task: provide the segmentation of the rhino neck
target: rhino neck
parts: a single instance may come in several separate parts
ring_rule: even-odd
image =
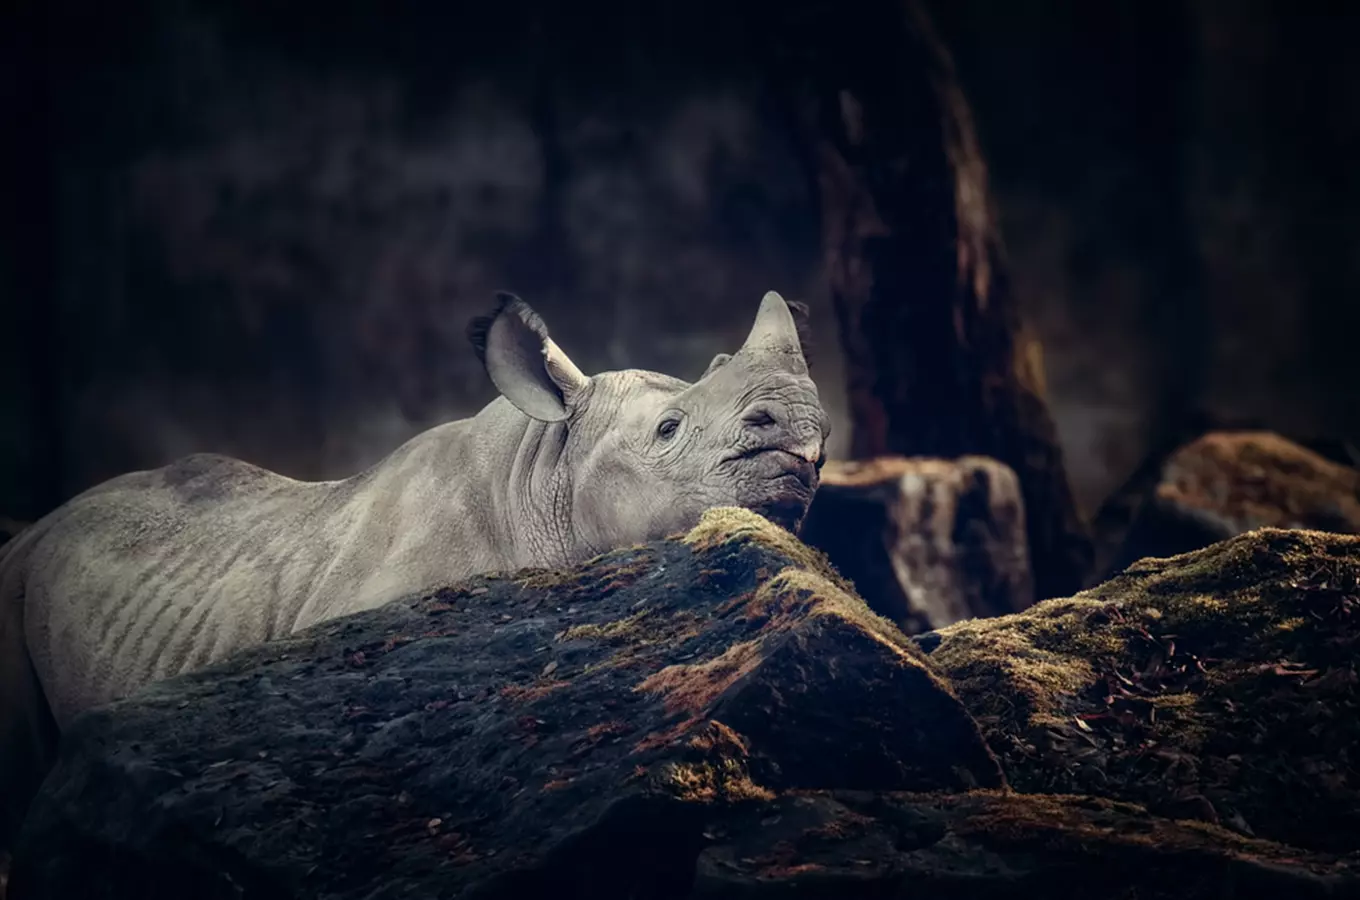
[[[487,572],[560,567],[582,556],[572,542],[572,488],[565,425],[535,422],[500,398],[473,418],[442,425],[417,435],[370,470],[333,485],[328,513],[319,519],[320,543],[332,549],[325,571],[296,616],[296,627],[370,608],[398,598]]]
[[[507,461],[507,471],[490,481],[496,495],[494,504],[500,524],[506,563],[513,568],[552,568],[573,564],[580,555],[573,536],[573,477],[569,457],[568,428],[565,423],[544,423],[529,418],[516,410],[511,411],[518,420],[513,454]]]

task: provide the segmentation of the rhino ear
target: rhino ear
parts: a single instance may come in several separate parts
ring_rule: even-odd
[[[526,303],[513,294],[501,291],[497,296],[497,308],[488,315],[474,319],[468,326],[468,336],[491,379],[501,393],[522,412],[536,420],[554,422],[565,420],[573,403],[587,385],[588,379],[552,340],[544,322]]]
[[[707,377],[726,363],[732,358],[730,354],[722,353],[718,353],[713,359],[703,374],[700,380]]]

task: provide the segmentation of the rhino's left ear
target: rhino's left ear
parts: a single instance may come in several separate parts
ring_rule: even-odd
[[[534,419],[546,422],[562,421],[567,418],[574,399],[579,396],[589,380],[553,341],[543,320],[523,301],[513,294],[501,292],[497,294],[498,305],[491,314],[474,319],[468,326],[468,336],[491,379],[501,393],[522,412]]]

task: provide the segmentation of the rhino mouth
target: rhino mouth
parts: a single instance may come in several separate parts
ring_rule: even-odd
[[[796,532],[806,514],[813,496],[818,486],[823,459],[812,463],[792,453],[776,448],[759,448],[741,453],[733,459],[750,466],[757,480],[752,484],[751,497],[744,505],[785,529]]]

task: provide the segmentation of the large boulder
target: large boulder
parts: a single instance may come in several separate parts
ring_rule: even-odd
[[[1164,557],[1193,550],[1262,527],[1318,530],[1351,534],[1360,533],[1360,471],[1269,431],[1214,431],[1198,437],[1150,464],[1101,513],[1112,521],[1101,571],[1109,575],[1143,557]]]
[[[800,535],[806,543],[825,552],[838,571],[851,579],[869,606],[909,634],[933,630],[969,618],[1001,615],[1026,609],[1035,599],[1023,497],[1015,471],[989,457],[968,456],[953,460],[929,458],[883,457],[860,461],[830,461],[823,469],[821,482]]]
[[[719,801],[771,798],[776,790],[843,787],[870,790],[948,791],[1001,787],[1005,782],[976,725],[910,640],[869,610],[819,556],[757,514],[719,509],[683,538],[614,552],[566,573],[534,572],[484,578],[316,627],[304,635],[242,654],[223,666],[152,686],[131,699],[83,717],[67,734],[59,762],[33,807],[15,857],[14,898],[234,896],[241,885],[249,896],[399,897],[451,895],[525,897],[545,894],[656,897],[673,893],[700,851],[707,807]]]
[[[1016,791],[1094,795],[1140,804],[1167,817],[1203,820],[1240,832],[1321,851],[1348,852],[1360,847],[1360,537],[1266,528],[1175,558],[1142,560],[1119,577],[1073,598],[1042,602],[1022,615],[962,623],[921,638],[932,662],[980,723]]]
[[[321,626],[200,673],[162,683],[77,721],[36,801],[17,850],[13,900],[49,898],[577,898],[997,896],[1222,898],[1339,897],[1359,892],[1349,743],[1355,737],[1350,613],[1358,540],[1269,531],[1192,558],[1150,565],[1100,592],[910,640],[870,610],[818,554],[751,512],[717,509],[686,536],[611,553],[566,573],[531,572],[482,578]],[[1141,774],[1134,747],[1148,757],[1161,747],[1194,772],[1220,823],[1191,821]],[[1117,678],[1171,686],[1151,701],[1091,692]],[[1178,628],[1177,647],[1154,665],[1137,642],[1144,631],[1166,648],[1165,622]],[[1258,814],[1275,790],[1301,790],[1273,824]],[[1179,682],[1182,658],[1202,663],[1211,689]],[[1239,817],[1257,827],[1257,838],[1234,833]],[[1144,726],[1159,742],[1135,744]],[[1231,805],[1215,799],[1239,784]]]

